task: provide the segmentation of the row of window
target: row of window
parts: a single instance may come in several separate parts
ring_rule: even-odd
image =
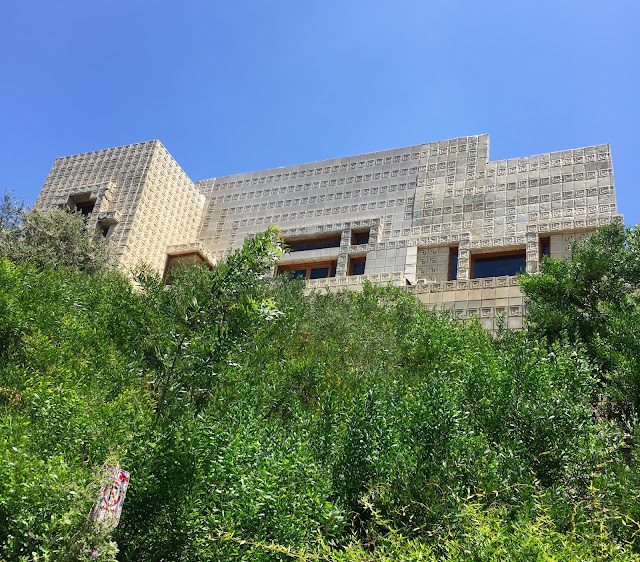
[[[472,255],[470,261],[470,279],[503,276],[513,276],[525,271],[526,259],[526,251],[521,249],[486,253]],[[294,278],[309,280],[336,277],[337,259],[323,262],[314,262],[279,265],[276,271],[277,275],[287,274]],[[339,247],[340,235],[317,239],[308,239],[287,243],[291,252],[322,248]],[[165,278],[169,275],[171,268],[180,263],[205,261],[198,253],[188,253],[182,255],[169,257],[165,271]],[[364,275],[366,266],[366,257],[359,256],[349,258],[348,272],[349,276]],[[448,280],[457,280],[458,264],[458,247],[454,246],[449,249],[449,265]],[[367,244],[369,239],[369,230],[352,233],[352,244]],[[540,238],[539,245],[539,259],[550,255],[550,238]]]
[[[472,256],[470,262],[470,278],[473,279],[502,276],[514,276],[525,271],[526,259],[526,253],[523,249],[503,252],[485,253]],[[301,263],[279,266],[276,274],[287,274],[295,278],[312,279],[335,277],[337,260],[326,262]],[[349,264],[348,275],[363,275],[365,271],[366,257],[350,258]],[[449,271],[448,280],[457,280],[458,256],[458,247],[450,248]],[[541,245],[542,255],[548,255],[548,244]]]
[[[337,233],[329,236],[318,238],[309,238],[289,240],[285,243],[290,253],[301,251],[340,247],[341,241],[341,234]],[[352,245],[368,244],[370,236],[370,229],[360,229],[352,232],[350,241]]]
[[[473,279],[502,276],[514,276],[525,271],[526,263],[526,249],[518,249],[489,253],[476,254],[471,256],[470,265],[470,278]],[[311,279],[334,277],[337,265],[337,261],[317,262],[278,266],[277,274],[288,274],[296,278]],[[290,252],[332,247],[340,247],[340,235],[312,240],[308,239],[289,243]],[[449,257],[448,280],[457,280],[458,262],[458,247],[450,247]],[[348,275],[361,275],[365,273],[365,267],[366,257],[350,258],[349,264]],[[366,244],[369,240],[369,231],[353,232],[351,244]],[[550,255],[550,238],[540,238],[539,245],[539,259]]]
[[[311,280],[316,279],[335,277],[336,273],[337,264],[336,260],[325,262],[296,263],[296,264],[278,266],[276,274],[279,275],[286,274],[294,278],[307,279]],[[362,275],[365,273],[366,257],[355,257],[349,259],[348,275]]]

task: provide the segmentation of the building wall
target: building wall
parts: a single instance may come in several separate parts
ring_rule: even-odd
[[[343,231],[365,221],[378,221],[380,231],[375,244],[368,248],[374,272],[403,271],[412,283],[416,280],[417,253],[406,251],[417,243],[422,247],[457,244],[462,240],[482,243],[494,239],[493,247],[506,247],[525,242],[514,240],[532,232],[589,230],[617,215],[609,145],[605,145],[493,162],[488,161],[489,140],[487,134],[379,152],[206,180],[196,183],[209,199],[199,237],[218,258],[240,246],[245,236],[258,232],[270,224],[277,224],[291,237],[319,235],[324,232]],[[468,278],[468,253],[462,252],[459,277]],[[536,267],[532,257],[530,268]]]
[[[564,258],[570,250],[570,240],[621,217],[617,215],[611,157],[608,144],[493,162],[489,160],[489,135],[480,135],[199,181],[194,185],[158,141],[57,159],[36,204],[41,207],[53,207],[84,191],[96,195],[97,220],[106,212],[112,213],[105,220],[118,220],[107,236],[123,266],[129,268],[141,259],[162,270],[168,253],[195,250],[215,261],[241,246],[244,239],[274,224],[281,228],[287,240],[315,239],[331,236],[340,236],[339,246],[294,252],[283,257],[282,264],[335,263],[335,277],[308,281],[309,289],[336,290],[345,286],[357,291],[365,280],[403,285],[429,307],[454,309],[460,317],[477,316],[483,324],[494,330],[502,317],[509,327],[520,328],[525,307],[515,277],[472,279],[471,265],[475,254],[519,249],[526,252],[526,270],[535,273],[538,268],[541,238],[549,238],[552,257]],[[449,280],[449,248],[458,247],[457,280]],[[366,256],[365,275],[350,277],[350,261]],[[369,230],[369,243],[354,243],[351,233]]]
[[[436,281],[443,282],[449,280],[450,270],[450,246],[440,246],[432,247],[426,246],[417,249],[417,278],[429,282]]]
[[[121,258],[121,266],[131,271],[138,263],[145,262],[158,271],[163,272],[167,258],[167,250],[169,246],[186,244],[196,240],[198,233],[205,201],[204,197],[164,147],[158,142],[153,152],[143,188],[139,194],[134,218],[126,249]]]
[[[73,198],[82,198],[88,196],[96,202],[92,219],[95,224],[100,213],[109,213],[116,222],[108,234],[109,245],[115,257],[119,262],[125,252],[138,201],[157,141],[143,143],[58,158],[55,162],[47,178],[36,202],[36,208],[55,208],[73,204]]]
[[[89,199],[96,203],[91,218],[92,226],[108,227],[107,240],[115,260],[124,269],[129,271],[143,260],[162,272],[166,261],[168,245],[194,241],[198,232],[204,204],[204,197],[158,140],[59,158],[55,161],[36,202],[36,208],[47,209],[73,205],[77,201]]]

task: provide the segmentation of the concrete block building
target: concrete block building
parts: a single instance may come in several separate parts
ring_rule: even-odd
[[[193,182],[158,140],[56,159],[35,205],[39,208],[74,207],[89,215],[91,224],[104,235],[122,269],[129,270],[142,260],[163,273],[175,262],[193,260],[214,263],[242,245],[244,239],[274,224],[281,228],[290,249],[273,271],[306,278],[309,290],[360,289],[365,280],[404,287],[429,307],[453,309],[460,318],[477,317],[486,328],[494,330],[502,317],[509,328],[521,328],[524,303],[515,275],[522,270],[536,272],[542,256],[567,257],[572,241],[622,216],[617,214],[611,156],[608,144],[499,161],[489,161],[489,135],[479,135]]]

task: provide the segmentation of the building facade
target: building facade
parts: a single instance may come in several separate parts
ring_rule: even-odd
[[[431,308],[452,308],[460,318],[476,317],[488,329],[495,329],[502,317],[509,328],[521,328],[524,304],[515,274],[523,269],[536,273],[541,256],[567,257],[572,241],[620,217],[617,212],[609,144],[499,161],[489,161],[489,135],[478,135],[365,154],[192,182],[158,140],[56,159],[36,203],[37,208],[75,207],[90,215],[90,222],[104,235],[121,267],[127,271],[143,260],[161,272],[177,261],[204,260],[214,263],[242,245],[244,239],[274,225],[280,227],[291,250],[277,265],[275,273],[287,273],[306,278],[308,288],[321,290],[360,289],[365,280],[404,287]]]

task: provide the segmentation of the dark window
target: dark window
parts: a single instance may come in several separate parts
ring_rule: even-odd
[[[277,266],[277,275],[286,274],[294,278],[309,279],[316,279],[334,277],[337,264],[336,260],[329,262],[317,262]]]
[[[294,252],[317,249],[340,247],[341,236],[339,235],[329,237],[298,240],[286,241],[285,242],[290,252]]]
[[[368,229],[365,231],[358,231],[352,232],[351,239],[351,244],[353,245],[368,244],[370,237],[370,230]]]
[[[472,272],[471,278],[480,278],[500,276],[513,276],[524,271],[526,263],[526,254],[525,250],[518,250],[520,251],[485,254],[478,254],[472,257],[472,264],[471,268]]]
[[[543,257],[548,256],[546,257],[550,256],[550,239],[551,238],[548,237],[544,238],[540,238],[539,245],[539,261],[542,261]]]
[[[448,278],[450,281],[457,280],[458,256],[458,247],[451,247],[449,254],[449,273]]]
[[[85,201],[87,202],[76,203],[76,210],[82,213],[83,216],[86,216],[92,213],[94,209],[95,205],[95,201]]]
[[[366,257],[362,257],[358,258],[354,258],[350,259],[349,266],[349,275],[363,275],[365,272]]]
[[[309,275],[309,279],[316,279],[325,278],[329,277],[330,267],[328,266],[323,266],[321,267],[311,267]]]

